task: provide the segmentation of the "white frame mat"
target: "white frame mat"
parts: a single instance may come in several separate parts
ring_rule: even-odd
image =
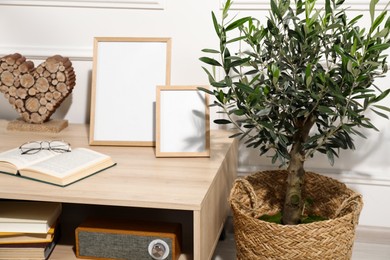
[[[210,157],[210,146],[209,99],[208,94],[194,86],[158,86],[156,90],[156,116],[157,120],[156,125],[156,157]]]
[[[148,146],[155,146],[155,87],[162,84],[170,85],[171,42],[171,38],[130,38],[96,37],[94,43],[94,52],[93,67],[90,129],[90,145]]]

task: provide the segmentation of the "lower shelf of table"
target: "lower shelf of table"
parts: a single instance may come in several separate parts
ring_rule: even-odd
[[[74,260],[81,259],[76,257],[74,249],[74,246],[70,245],[62,245],[60,244],[56,246],[53,252],[49,258],[49,260],[65,260],[63,259],[70,260]],[[179,258],[179,260],[191,260],[193,259],[192,255],[188,254],[182,254]]]

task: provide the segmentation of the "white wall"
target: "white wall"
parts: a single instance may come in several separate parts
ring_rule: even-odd
[[[91,79],[93,38],[102,36],[123,37],[172,37],[172,45],[171,84],[178,85],[207,84],[207,80],[201,67],[201,62],[197,60],[201,55],[201,48],[215,45],[216,39],[213,34],[211,23],[211,10],[218,11],[219,0],[210,1],[206,0],[196,1],[165,0],[162,10],[147,9],[54,7],[32,6],[17,6],[3,5],[3,2],[19,2],[17,1],[0,1],[0,55],[18,52],[28,57],[33,57],[37,67],[42,58],[56,54],[70,57],[73,62],[76,71],[77,83],[68,105],[62,108],[54,115],[67,118],[70,122],[81,123],[88,121],[89,111],[89,98]],[[17,115],[10,106],[0,99],[0,118],[12,119]],[[44,1],[21,1],[33,4]],[[81,4],[86,1],[71,1]],[[145,2],[143,1],[127,1],[131,2]],[[45,1],[56,3],[57,1]]]
[[[171,85],[204,85],[208,83],[207,78],[201,68],[202,64],[198,59],[202,55],[201,48],[216,48],[218,44],[211,21],[211,11],[215,11],[218,17],[220,13],[220,0],[148,0],[128,1],[74,0],[70,1],[52,0],[0,0],[0,56],[18,52],[35,61],[36,66],[47,57],[56,54],[70,57],[76,72],[77,83],[72,94],[54,115],[55,118],[66,118],[72,123],[89,123],[89,117],[93,38],[102,36],[135,37],[172,37]],[[390,194],[390,179],[387,149],[390,144],[390,121],[376,118],[377,125],[381,132],[368,132],[368,140],[356,139],[356,151],[343,152],[332,169],[324,156],[317,156],[307,163],[307,167],[325,173],[333,173],[335,177],[346,181],[357,190],[363,193],[366,199],[366,207],[363,213],[361,223],[367,225],[390,227],[390,218],[377,221],[376,216],[380,213],[390,214],[390,209],[380,205],[386,205]],[[240,152],[240,171],[246,173],[255,171],[261,168],[274,167],[266,157],[259,158],[257,150],[247,150],[243,148]],[[252,15],[258,17],[267,16],[268,0],[236,0],[235,10],[230,11],[232,15],[239,12],[239,16]],[[351,12],[355,14],[363,12],[369,22],[368,5],[369,0],[345,0],[353,7]],[[0,118],[10,120],[19,117],[4,98],[0,96]],[[385,86],[387,82],[384,78],[377,84]],[[212,119],[218,116],[213,112]],[[381,0],[381,8],[385,1]],[[384,103],[389,105],[389,99]],[[344,174],[351,171],[354,174]],[[218,127],[212,124],[212,128]]]

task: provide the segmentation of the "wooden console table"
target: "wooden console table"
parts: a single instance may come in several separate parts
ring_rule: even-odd
[[[180,259],[191,259],[200,260],[211,259],[225,221],[229,208],[227,199],[237,172],[237,141],[228,137],[230,133],[222,130],[211,131],[211,158],[155,158],[155,147],[132,147],[88,146],[88,126],[72,124],[59,133],[39,133],[10,131],[6,130],[8,121],[0,120],[0,152],[17,147],[25,142],[35,140],[63,140],[68,142],[74,147],[86,147],[110,155],[117,162],[116,166],[64,188],[4,174],[0,174],[0,198],[6,199],[62,202],[68,206],[64,208],[63,215],[77,218],[78,212],[74,208],[94,207],[93,211],[96,215],[96,208],[103,207],[109,207],[114,213],[116,209],[134,209],[138,212],[151,210],[156,219],[170,220],[163,216],[184,212],[183,216],[188,217],[190,224],[190,245],[183,245],[190,250],[182,254]],[[76,259],[72,242],[68,244],[60,242],[49,259]],[[73,230],[69,230],[69,234],[73,234]]]

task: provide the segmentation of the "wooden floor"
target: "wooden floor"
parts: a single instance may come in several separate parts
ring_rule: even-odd
[[[354,246],[352,260],[390,260],[390,228],[383,228],[363,227],[359,226],[357,230],[356,236],[356,240]],[[214,254],[212,260],[235,260],[235,249],[233,229],[230,217],[226,224],[225,230],[226,236],[225,240],[220,240]]]

